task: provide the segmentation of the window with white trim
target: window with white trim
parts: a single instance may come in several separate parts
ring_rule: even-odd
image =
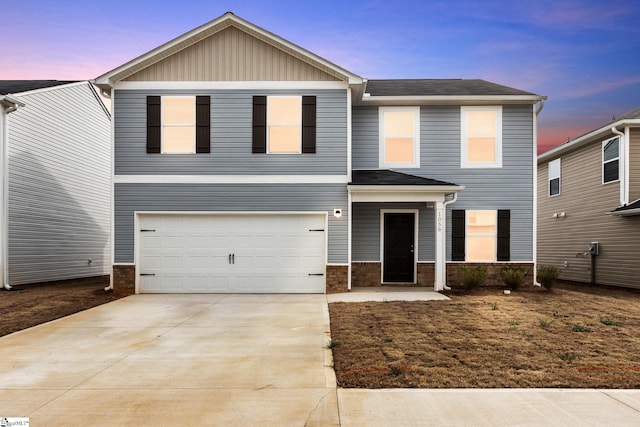
[[[561,166],[561,159],[556,159],[548,163],[548,167],[549,197],[556,196],[560,194],[560,188]]]
[[[297,154],[302,152],[302,96],[267,96],[267,152],[273,154],[273,153],[284,154]]]
[[[472,107],[461,107],[461,168],[498,168],[502,167],[502,106],[474,106]]]
[[[163,96],[161,105],[162,113],[162,153],[189,154],[196,152],[196,109],[195,96]]]
[[[466,210],[466,228],[465,232],[466,238],[466,261],[473,262],[491,262],[496,261],[497,235],[497,215],[495,210],[486,211],[482,210]]]
[[[611,182],[615,182],[619,180],[619,136],[602,142],[602,183],[605,184]]]
[[[379,107],[379,154],[380,152],[379,163],[380,167],[393,168],[420,168],[420,142],[419,138],[420,132],[420,120],[419,122],[420,111],[420,107]]]

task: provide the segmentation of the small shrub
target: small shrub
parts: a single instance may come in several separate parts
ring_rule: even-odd
[[[498,306],[497,303],[494,302],[492,305],[492,310],[494,311],[498,310]]]
[[[561,271],[558,267],[545,265],[540,265],[537,270],[537,280],[545,289],[550,290],[556,282],[559,276]]]
[[[384,340],[385,343],[389,343],[393,342],[393,338],[391,337],[385,337]]]
[[[579,357],[578,353],[574,352],[565,352],[557,355],[560,359],[568,363],[572,363],[574,361]]]
[[[500,269],[500,276],[503,281],[510,289],[515,290],[519,288],[522,284],[527,273],[526,269],[520,266],[506,265]]]
[[[592,331],[588,326],[579,324],[575,324],[570,328],[575,332],[590,332]]]
[[[539,319],[539,323],[541,328],[546,329],[549,327],[552,322],[545,319]]]
[[[483,265],[473,266],[465,265],[461,265],[460,269],[462,280],[463,285],[468,289],[472,289],[484,283],[487,277],[488,273],[488,267]]]
[[[620,326],[622,325],[618,322],[608,318],[601,317],[600,320],[601,323],[608,326]]]
[[[327,345],[326,348],[329,349],[334,349],[338,347],[339,345],[339,343],[335,341],[331,340],[330,340]]]

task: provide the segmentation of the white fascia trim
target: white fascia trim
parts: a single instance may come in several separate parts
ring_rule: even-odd
[[[430,186],[408,185],[348,185],[349,192],[353,194],[364,193],[407,193],[440,194],[449,194],[453,192],[457,192],[463,190],[466,186]]]
[[[113,266],[134,266],[137,264],[133,263],[120,262],[118,263],[113,263]]]
[[[326,263],[326,266],[344,266],[344,267],[348,266],[348,263]]]
[[[463,104],[476,105],[497,104],[521,103],[525,102],[534,104],[542,99],[546,99],[546,97],[535,95],[513,95],[509,96],[493,95],[475,95],[455,96],[364,96],[360,103],[382,104],[391,103],[405,104],[410,103],[422,103],[450,105],[459,105]]]
[[[328,211],[181,211],[175,210],[173,211],[135,211],[133,216],[147,215],[145,216],[160,215],[175,215],[212,216],[227,216],[232,215],[245,216],[258,215],[256,216],[273,215],[321,215],[328,218]],[[133,230],[138,230],[138,227]]]
[[[0,106],[4,106],[9,108],[16,107],[24,107],[26,104],[22,102],[17,98],[15,96],[9,95],[0,95]]]
[[[606,125],[566,143],[561,145],[538,156],[537,159],[538,164],[543,163],[560,155],[572,149],[577,148],[594,140],[600,139],[606,135],[612,134],[610,129],[613,127],[618,127],[623,125],[629,127],[640,126],[640,119],[626,119],[610,124]]]
[[[85,79],[84,81],[80,81],[71,83],[57,85],[44,88],[37,89],[16,93],[21,96],[30,95],[36,94],[44,92],[53,91],[58,89],[69,88],[77,86],[86,85],[90,85],[91,83]]]
[[[345,175],[114,175],[113,180],[114,184],[348,184],[348,177]]]
[[[335,81],[160,81],[148,82],[125,81],[114,83],[113,88],[117,90],[222,90],[311,90],[334,89],[347,89],[349,85],[345,82]]]

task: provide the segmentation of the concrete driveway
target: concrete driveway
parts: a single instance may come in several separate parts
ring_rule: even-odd
[[[330,359],[330,351],[325,349],[329,328],[326,295],[134,295],[66,318],[0,338],[0,417],[29,417],[32,426],[47,425],[228,425],[338,425],[336,386]]]

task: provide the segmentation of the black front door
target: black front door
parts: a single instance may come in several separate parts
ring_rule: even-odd
[[[415,217],[414,213],[384,213],[384,241],[383,272],[383,281],[389,283],[413,283],[415,266],[414,250],[415,244],[414,240],[415,234]]]

